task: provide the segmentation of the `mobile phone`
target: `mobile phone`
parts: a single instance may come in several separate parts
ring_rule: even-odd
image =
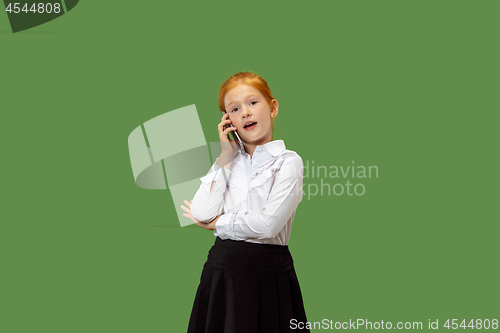
[[[231,131],[233,132],[229,132],[230,139],[234,140],[235,139],[231,137],[231,133],[232,135],[233,133],[236,138],[236,142],[237,141],[240,147],[241,153],[243,154],[245,153],[245,149],[243,144],[237,132],[238,131]],[[234,127],[232,124],[227,124],[225,128]],[[222,113],[224,116],[226,113],[226,111],[223,110]]]

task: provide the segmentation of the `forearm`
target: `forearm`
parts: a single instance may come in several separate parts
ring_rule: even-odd
[[[232,159],[228,157],[222,155],[217,159],[216,164],[217,166],[221,168],[225,168],[229,170],[230,170]],[[216,183],[216,181],[212,181],[211,187],[210,189],[210,193],[212,193],[215,187]]]
[[[264,206],[260,208],[254,207],[246,211],[241,210],[226,214],[221,217],[216,225],[217,233],[231,239],[242,238],[251,238],[262,239],[275,237],[283,228],[296,210],[303,197],[302,182],[302,160],[299,158],[290,161],[277,173],[273,187]]]
[[[224,168],[214,165],[206,176],[201,179],[202,183],[200,186],[193,199],[192,208],[192,215],[198,220],[206,223],[211,221],[218,215],[219,215],[224,203],[224,195],[226,188],[226,184],[230,173],[229,169]]]
[[[240,210],[235,212],[225,214],[221,216],[218,222],[215,226],[217,233],[222,235],[230,239],[246,238],[263,239],[274,238],[281,231],[297,208],[302,198],[302,194],[301,186],[298,181],[294,186],[291,187],[290,191],[284,200],[279,202],[273,202],[268,205],[260,212],[244,211]]]

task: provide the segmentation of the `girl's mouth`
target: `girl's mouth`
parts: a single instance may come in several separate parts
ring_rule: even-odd
[[[257,124],[256,122],[251,122],[253,123],[250,123],[244,126],[244,129],[248,131],[249,131],[255,128]]]

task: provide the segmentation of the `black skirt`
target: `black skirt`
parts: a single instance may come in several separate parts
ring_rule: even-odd
[[[210,249],[207,260],[204,265],[198,289],[195,298],[188,328],[188,333],[260,333],[311,332],[307,329],[299,330],[291,328],[298,326],[292,323],[307,322],[301,291],[298,280],[294,269],[292,257],[287,246],[251,243],[242,241],[224,240],[217,237],[214,246]]]

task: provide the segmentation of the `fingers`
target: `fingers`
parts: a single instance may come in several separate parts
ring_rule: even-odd
[[[183,210],[187,213],[182,214],[185,216],[189,218],[193,217],[192,216],[191,210],[190,210],[192,202],[193,201],[188,202],[187,200],[184,200],[184,204],[189,207],[186,207],[183,205],[180,206],[182,210]]]
[[[219,136],[220,140],[226,142],[230,141],[228,135],[230,131],[235,131],[238,129],[235,127],[229,127],[223,130],[223,123],[221,123],[219,127]]]
[[[221,121],[221,122],[225,120],[230,119],[229,116],[229,115],[230,114],[226,113],[222,116]]]
[[[181,206],[180,205],[181,209],[185,211],[186,213],[191,214],[190,208],[189,210],[187,207],[186,207],[182,205]]]
[[[226,129],[223,131],[223,134],[227,135],[230,131],[235,131],[238,129],[235,127],[230,127]]]
[[[226,155],[235,155],[238,149],[237,144],[234,140],[229,137],[229,133],[232,132],[237,133],[235,132],[239,129],[232,124],[228,113],[223,115],[223,116],[218,126],[219,137],[222,147],[222,152]]]
[[[221,121],[219,124],[219,126],[227,125],[227,124],[231,123],[231,119],[229,118],[229,114],[227,113],[222,116]]]
[[[191,210],[183,205],[181,205],[181,208],[187,213],[183,213],[183,216],[190,219],[197,225],[205,229],[209,230],[206,224],[202,222],[199,221],[192,216]],[[191,207],[191,205],[192,201],[183,200],[185,201],[183,202],[190,207]]]
[[[219,122],[218,128],[220,133],[225,127],[225,126],[231,123],[231,120],[227,119],[228,120],[225,120],[220,123]]]

